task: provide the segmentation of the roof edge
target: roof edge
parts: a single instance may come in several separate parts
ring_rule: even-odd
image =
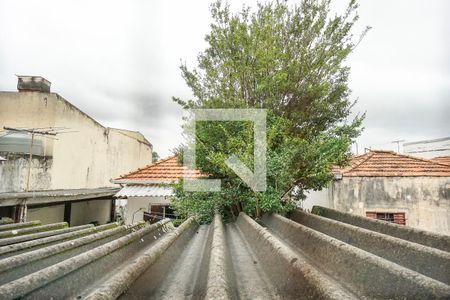
[[[110,181],[111,183],[120,184],[138,185],[142,185],[161,184],[174,184],[178,182],[180,180],[171,179],[173,180],[137,180],[117,179],[111,179]]]
[[[133,170],[135,171],[130,171],[130,172],[123,175],[121,175],[117,178],[112,180],[119,180],[119,181],[123,179],[123,178],[127,176],[132,175],[144,169],[158,165],[176,156],[177,155],[173,155],[171,156],[170,156],[153,163],[145,165],[144,167]]]

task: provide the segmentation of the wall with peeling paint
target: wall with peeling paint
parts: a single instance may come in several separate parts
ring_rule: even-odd
[[[330,195],[331,199],[332,208],[345,212],[365,216],[367,211],[388,212],[405,212],[406,220],[406,225],[436,232],[450,234],[450,177],[345,177],[341,180],[337,180],[333,181]]]
[[[36,137],[43,141],[45,156],[33,159],[30,186],[30,190],[51,189],[90,188],[113,186],[109,180],[152,162],[152,146],[140,133],[129,131],[104,127],[86,114],[55,93],[25,92],[0,92],[0,126],[33,128],[46,127],[65,127],[74,132],[58,135],[56,140]],[[28,165],[25,155],[19,157],[1,154],[10,160],[0,167],[0,192],[21,191],[25,190]]]
[[[42,222],[42,224],[49,224],[53,223],[62,222],[64,221],[64,205],[54,205],[54,206],[34,208],[28,208],[27,211],[27,221],[36,221],[38,220]]]
[[[25,190],[29,163],[28,155],[23,154],[5,153],[0,152],[0,155],[8,159],[0,165],[0,193],[4,192],[21,191]],[[48,190],[51,186],[51,177],[52,157],[33,156],[30,172],[30,189],[37,190]]]

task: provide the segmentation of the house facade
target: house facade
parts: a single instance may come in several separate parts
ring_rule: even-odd
[[[100,217],[93,216],[80,222],[105,222],[105,216],[109,216],[114,204],[112,197],[115,193],[115,186],[109,180],[131,169],[152,162],[152,146],[140,132],[105,127],[59,95],[50,91],[50,83],[41,77],[27,76],[19,76],[18,92],[0,92],[0,156],[5,159],[0,165],[0,194],[4,195],[0,203],[0,217],[12,217],[19,220],[33,220],[38,218],[44,223],[50,220],[59,221],[71,219],[71,225],[77,225],[81,215],[77,213],[71,217],[71,209],[82,212],[87,210],[106,212]],[[31,192],[52,191],[54,202],[41,202]],[[101,200],[97,199],[98,189],[110,187],[109,197],[102,194]],[[21,207],[8,206],[4,203],[12,203],[14,199],[20,199]],[[70,190],[71,197],[62,197],[60,190]],[[91,193],[95,202],[91,202],[84,196]],[[75,194],[84,195],[77,199],[71,196]]]
[[[172,197],[174,194],[172,186],[184,177],[195,178],[206,177],[199,170],[191,171],[179,163],[176,156],[172,156],[149,165],[145,166],[120,177],[112,181],[113,183],[120,184],[122,188],[116,195],[118,209],[126,224],[130,224],[138,222],[142,220],[159,220],[165,218],[174,218],[173,212],[170,206]]]
[[[328,188],[318,192],[311,192],[306,202],[305,209],[315,204],[354,214],[388,221],[417,228],[441,233],[450,234],[450,165],[410,156],[402,155],[389,151],[379,151],[375,150],[353,158],[348,167],[333,169],[334,180],[330,184]]]

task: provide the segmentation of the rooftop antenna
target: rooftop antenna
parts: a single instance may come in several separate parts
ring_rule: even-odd
[[[22,128],[2,127],[8,134],[16,132],[22,133],[31,134],[31,139],[29,149],[29,158],[27,174],[26,188],[25,191],[28,192],[29,190],[29,185],[31,169],[32,157],[32,149],[34,141],[35,135],[43,136],[49,138],[54,138],[57,134],[66,133],[68,128],[60,127],[55,127],[33,128]]]
[[[397,145],[397,149],[398,149],[397,153],[400,153],[400,143],[406,141],[404,140],[396,140],[392,141],[392,143],[396,143]]]

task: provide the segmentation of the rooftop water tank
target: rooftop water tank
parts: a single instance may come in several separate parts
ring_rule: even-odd
[[[36,91],[49,93],[50,92],[50,88],[51,82],[40,76],[28,76],[18,75],[17,74],[18,80],[17,88],[19,92],[22,91]]]

